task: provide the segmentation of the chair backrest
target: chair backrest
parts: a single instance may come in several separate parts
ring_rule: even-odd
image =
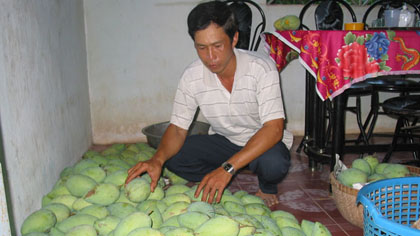
[[[315,21],[316,29],[321,30],[341,30],[343,27],[343,16],[342,5],[346,8],[350,14],[353,22],[357,22],[356,16],[353,10],[349,4],[343,0],[313,0],[305,4],[300,13],[299,17],[301,24],[299,29],[310,29],[305,25],[303,24],[303,20],[306,13],[310,6],[314,5],[317,3],[319,3],[315,11]]]
[[[381,18],[385,9],[389,8],[387,7],[397,8],[401,7],[405,2],[407,5],[412,7],[416,13],[419,19],[420,19],[420,11],[419,7],[415,5],[412,1],[408,0],[401,0],[397,1],[393,0],[379,0],[375,2],[368,8],[363,16],[363,20],[362,21],[365,25],[366,27],[367,23],[366,23],[369,13],[376,7],[380,7],[379,11],[378,12],[378,18]]]
[[[258,49],[261,40],[260,35],[265,30],[266,24],[266,20],[265,15],[261,7],[256,3],[250,0],[227,0],[224,2],[228,3],[238,21],[239,27],[239,38],[238,42],[236,46],[238,48],[254,51]],[[259,12],[261,17],[261,21],[257,24],[253,33],[251,33],[252,23],[252,11],[250,6],[255,7]]]

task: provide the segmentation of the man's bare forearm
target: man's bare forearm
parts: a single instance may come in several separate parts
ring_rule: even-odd
[[[187,135],[187,130],[181,128],[175,125],[171,124],[170,124],[163,135],[160,143],[156,153],[153,157],[156,160],[160,162],[162,166],[169,159],[177,153],[181,148],[184,143],[185,140]]]
[[[228,161],[236,170],[238,170],[244,167],[271,148],[282,139],[283,135],[284,125],[284,119],[277,119],[265,123],[261,129],[249,140],[242,150],[237,153],[231,157]]]

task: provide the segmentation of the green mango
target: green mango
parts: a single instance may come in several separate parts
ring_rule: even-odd
[[[79,174],[75,174],[75,175],[70,176],[68,180],[66,181],[65,185],[68,190],[73,196],[77,197],[81,197],[94,188],[97,184],[95,180],[87,176]]]
[[[281,231],[275,220],[267,216],[263,215],[255,215],[257,216],[253,216],[263,225],[263,227],[271,232],[275,235],[281,235]]]
[[[141,228],[139,228],[134,230],[127,235],[129,236],[166,236],[158,230],[156,229],[145,227]]]
[[[53,199],[58,196],[62,195],[66,195],[71,194],[64,184],[59,184],[55,186],[54,186],[52,190],[46,195],[48,198]]]
[[[287,236],[305,236],[304,232],[300,229],[299,229],[292,227],[289,226],[281,228],[281,231],[282,235]]]
[[[164,199],[165,195],[165,193],[163,189],[163,188],[158,185],[154,190],[154,191],[150,193],[149,197],[147,199],[151,200],[155,199],[153,200],[160,200]]]
[[[363,157],[364,160],[368,162],[370,166],[372,171],[371,174],[373,174],[377,165],[379,164],[379,161],[377,157],[370,155]]]
[[[265,205],[264,201],[259,197],[254,195],[247,194],[245,195],[244,195],[240,198],[242,203],[245,205],[248,204],[252,203],[256,203],[260,204]]]
[[[161,200],[165,203],[165,204],[169,206],[176,202],[180,202],[181,201],[189,203],[191,203],[191,200],[189,196],[183,193],[177,193],[167,196]]]
[[[315,222],[313,229],[312,236],[332,236],[332,235],[328,229],[322,224],[319,222]]]
[[[98,205],[90,205],[92,206],[88,206],[80,210],[80,213],[86,214],[94,216],[99,219],[102,219],[106,217],[110,214],[109,210],[104,206]]]
[[[169,196],[173,194],[184,193],[188,191],[189,189],[190,191],[190,187],[187,186],[182,184],[176,184],[169,186],[169,187],[165,192],[166,196]]]
[[[69,208],[65,205],[61,203],[52,203],[42,208],[45,209],[52,211],[56,217],[57,222],[60,222],[65,219],[69,217],[71,212]]]
[[[300,224],[293,219],[289,218],[290,217],[285,217],[279,216],[274,219],[279,227],[281,229],[285,227],[292,227],[301,230]]]
[[[87,176],[93,179],[97,183],[102,183],[106,176],[106,172],[100,167],[98,166],[96,167],[91,167],[83,169],[79,174]]]
[[[195,236],[237,236],[239,233],[239,223],[232,219],[232,218],[225,216],[214,216],[216,217],[210,219],[198,227],[195,231]]]
[[[252,215],[265,215],[269,216],[271,212],[271,211],[265,204],[257,203],[249,203],[245,205],[244,206],[247,214]]]
[[[135,178],[125,186],[125,193],[127,197],[130,201],[138,203],[139,202],[146,200],[149,196],[151,191],[150,190],[150,185],[145,179],[141,178]]]
[[[167,207],[167,205],[162,201],[160,200],[148,199],[144,201],[139,203],[136,208],[140,211],[145,212],[150,208],[156,206],[161,213],[163,213]]]
[[[166,228],[171,227],[176,228],[180,227],[177,216],[176,214],[175,216],[173,216],[163,221],[163,222],[160,227],[161,228]]]
[[[121,170],[123,169],[119,170],[118,170],[107,175],[103,181],[105,183],[109,183],[113,184],[117,186],[122,186],[125,182],[126,179],[128,175],[128,172],[125,170]]]
[[[195,236],[194,232],[191,229],[183,227],[179,227],[171,230],[166,233],[165,232],[165,236]]]
[[[98,218],[91,215],[79,213],[71,216],[56,224],[57,229],[64,233],[66,233],[70,231],[73,228],[80,225],[88,225],[93,226],[95,221],[98,219]]]
[[[188,206],[187,211],[190,212],[200,212],[205,214],[209,216],[210,217],[214,217],[215,215],[215,211],[214,207],[210,204],[206,202],[199,201],[197,202],[193,202]]]
[[[120,193],[119,189],[115,185],[107,183],[103,183],[98,185],[92,190],[84,196],[85,200],[93,204],[96,204],[104,206],[109,205],[113,203],[119,198],[120,194]]]
[[[94,226],[99,235],[107,235],[116,228],[116,227],[120,222],[120,218],[110,215],[106,217],[105,218],[96,220],[94,224]]]
[[[344,185],[352,188],[352,185],[355,183],[366,183],[368,175],[364,172],[358,169],[354,168],[349,168],[347,169],[342,171],[338,174],[337,178],[340,183]]]
[[[249,218],[243,216],[246,214],[238,214],[240,215],[233,216],[233,219],[240,224],[239,225],[240,230],[238,236],[253,235],[256,231],[256,227],[253,222],[249,220]]]
[[[107,207],[111,215],[121,218],[124,218],[132,213],[137,212],[136,207],[129,203],[119,202],[117,202],[112,204]]]
[[[186,212],[179,215],[178,216],[178,222],[181,227],[185,227],[194,230],[199,226],[211,218],[206,214],[200,212],[196,212],[192,211],[193,212]]]
[[[41,209],[34,212],[27,217],[24,221],[21,227],[21,234],[23,235],[35,232],[44,233],[48,232],[56,223],[57,219],[53,211],[46,209]]]
[[[97,151],[93,150],[89,150],[87,151],[83,154],[83,158],[87,158],[88,159],[98,155],[99,155],[101,154]]]
[[[78,199],[74,201],[72,205],[72,209],[75,211],[79,211],[88,206],[92,205],[93,204],[86,201],[86,200],[82,198],[78,198]]]
[[[260,229],[256,229],[255,234],[255,236],[282,236],[281,232],[277,235],[274,234],[270,231],[266,229],[264,229],[258,228]]]
[[[151,227],[152,223],[151,217],[142,212],[134,212],[122,219],[115,229],[114,234],[114,236],[126,236],[132,231],[138,228],[147,227]]]
[[[312,232],[314,228],[315,223],[311,221],[303,219],[301,222],[301,227],[306,236],[312,236]]]
[[[73,166],[73,173],[75,174],[79,174],[83,169],[93,167],[97,167],[100,165],[94,161],[90,159],[83,159],[79,161]]]
[[[94,227],[90,225],[80,225],[73,228],[68,232],[64,235],[67,236],[97,236],[97,233]]]
[[[273,219],[275,219],[277,217],[286,217],[292,219],[297,223],[299,223],[295,216],[292,214],[286,211],[280,210],[275,210],[270,213],[270,217]]]
[[[232,215],[234,213],[246,213],[246,209],[245,208],[242,204],[235,202],[229,201],[225,201],[223,204],[224,209]]]
[[[57,227],[54,227],[50,229],[49,236],[65,236],[65,233],[64,233],[56,228]]]
[[[61,203],[65,205],[71,210],[73,210],[72,206],[73,204],[78,198],[72,195],[60,195],[51,200],[49,204],[56,203]]]
[[[189,203],[182,201],[178,201],[180,202],[176,202],[166,208],[164,212],[162,214],[163,220],[165,221],[170,218],[172,217],[183,213],[186,212],[189,205]]]
[[[387,178],[394,178],[405,177],[409,175],[410,173],[410,172],[406,166],[401,164],[390,164],[384,168],[383,173]]]
[[[368,175],[369,175],[374,171],[371,169],[371,165],[364,159],[355,159],[352,163],[352,168],[355,168],[360,170],[364,172]]]

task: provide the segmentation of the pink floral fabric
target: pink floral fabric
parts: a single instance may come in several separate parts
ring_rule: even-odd
[[[285,67],[290,60],[294,59],[293,52],[297,53],[303,66],[316,78],[318,95],[324,100],[333,98],[341,93],[354,83],[362,81],[368,78],[392,74],[420,74],[420,67],[419,63],[420,59],[420,32],[412,30],[408,31],[404,30],[398,31],[391,30],[351,31],[311,31],[296,30],[292,31],[278,31],[271,33],[265,33],[261,36],[264,38],[267,51],[276,63],[280,72]]]

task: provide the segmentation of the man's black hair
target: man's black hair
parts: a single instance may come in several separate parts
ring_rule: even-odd
[[[235,33],[238,31],[238,24],[235,18],[234,14],[226,3],[219,1],[211,1],[198,4],[190,13],[187,20],[188,26],[188,32],[192,39],[194,40],[195,33],[200,30],[206,29],[212,22],[222,27],[231,40],[232,41]]]

